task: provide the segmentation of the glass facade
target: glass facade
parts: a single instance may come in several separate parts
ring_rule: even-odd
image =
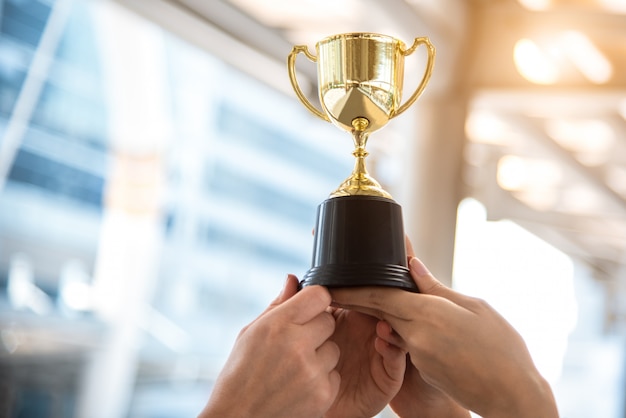
[[[146,43],[161,52],[157,61],[138,50],[135,59],[111,63],[105,49],[112,44],[99,19],[108,2],[88,1],[7,0],[0,2],[0,148],[10,156],[0,198],[0,415],[14,417],[79,417],[100,404],[90,404],[90,388],[100,386],[108,403],[119,404],[117,416],[150,417],[195,416],[200,410],[240,328],[258,315],[280,290],[286,273],[303,274],[309,266],[316,206],[351,172],[350,142],[335,128],[313,119],[298,103],[147,23]],[[109,74],[143,65],[149,60],[165,77],[159,88],[167,109],[161,120],[144,119],[136,132],[147,132],[147,138],[119,137],[115,127],[122,111],[110,92],[119,88]],[[155,125],[169,127],[160,146],[152,146],[149,136]],[[52,57],[42,72],[33,64],[40,53]],[[66,18],[54,19],[54,7],[72,5]],[[129,190],[135,203],[120,203],[120,190]],[[108,294],[109,278],[124,277]],[[56,30],[62,33],[55,43],[44,39]],[[124,395],[106,389],[113,386],[129,388]],[[116,338],[126,332],[133,337],[126,343]],[[127,376],[113,371],[125,363]],[[109,373],[95,373],[98,368],[109,367]]]

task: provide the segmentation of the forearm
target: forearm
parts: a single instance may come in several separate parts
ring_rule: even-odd
[[[484,418],[558,418],[559,414],[551,387],[543,377],[537,373],[530,378],[528,383],[519,385],[515,388],[511,388],[514,392],[509,399],[514,399],[506,405],[504,404],[500,405],[498,409],[484,415]]]
[[[242,402],[233,402],[222,399],[217,399],[211,398],[208,402],[203,411],[199,414],[197,418],[219,418],[223,417],[242,418],[250,416],[250,413],[246,408]]]
[[[523,399],[519,408],[520,413],[514,416],[521,418],[558,418],[559,415],[554,396],[551,388],[547,381],[543,377],[538,376],[536,387],[522,397]]]
[[[470,412],[445,395],[438,399],[429,399],[426,401],[422,398],[418,398],[413,401],[402,404],[398,404],[392,405],[392,409],[397,413],[400,418],[439,418],[443,417],[450,418],[470,418]]]
[[[455,403],[451,403],[434,409],[422,409],[417,412],[413,414],[400,414],[399,417],[402,418],[439,418],[443,417],[450,418],[470,418],[470,412],[464,408]]]

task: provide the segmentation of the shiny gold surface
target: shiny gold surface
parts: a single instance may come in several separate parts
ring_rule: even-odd
[[[349,33],[327,37],[316,44],[317,57],[310,53],[305,45],[295,46],[287,59],[290,79],[297,96],[307,109],[315,115],[353,134],[355,149],[353,153],[356,159],[354,171],[331,196],[368,195],[391,197],[367,172],[365,165],[365,158],[368,154],[365,147],[369,134],[383,127],[389,120],[403,112],[412,105],[422,92],[430,78],[434,64],[435,50],[427,37],[415,38],[413,45],[407,50],[403,42],[389,36],[370,33]],[[428,57],[426,68],[418,87],[405,103],[401,105],[401,99],[404,76],[404,58],[414,52],[421,45],[426,45]],[[319,97],[322,111],[310,103],[297,83],[295,67],[296,56],[302,52],[310,60],[317,63]]]

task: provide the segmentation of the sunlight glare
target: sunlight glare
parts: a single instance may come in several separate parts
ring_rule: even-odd
[[[577,322],[577,307],[573,282],[574,266],[569,257],[511,221],[504,220],[495,222],[487,221],[485,208],[480,202],[467,198],[459,205],[454,263],[454,287],[461,292],[484,299],[493,306],[515,327],[525,340],[538,369],[549,382],[554,383],[560,378],[569,335]]]
[[[549,9],[551,5],[552,1],[550,0],[518,0],[519,3],[525,8],[532,11],[541,11]]]
[[[546,121],[546,131],[549,136],[562,147],[570,151],[575,153],[580,162],[590,166],[596,166],[606,162],[613,147],[615,140],[615,133],[611,127],[606,121],[598,119],[555,119]]]
[[[551,188],[559,184],[562,179],[562,172],[558,165],[550,160],[541,160],[524,158],[512,155],[505,155],[498,161],[497,176],[497,181],[499,186],[506,190],[521,190],[533,188]]]
[[[529,39],[521,39],[515,44],[514,51],[514,60],[516,68],[521,75],[529,81],[538,84],[553,84],[559,79],[559,69],[553,61],[536,43]]]
[[[493,113],[487,110],[473,110],[466,119],[465,130],[469,140],[473,142],[498,145],[505,145],[509,143],[509,139],[511,134],[511,130],[505,122]]]
[[[567,57],[582,74],[591,82],[597,84],[602,84],[608,82],[611,78],[613,74],[613,68],[611,63],[586,35],[579,31],[569,30],[560,34],[559,43]]]

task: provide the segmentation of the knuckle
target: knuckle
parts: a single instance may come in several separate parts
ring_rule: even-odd
[[[325,409],[333,403],[335,396],[335,389],[331,383],[330,379],[324,379],[324,381],[319,385],[317,390],[315,393],[315,400],[316,404],[321,406],[323,405]]]
[[[325,323],[325,328],[332,333],[335,329],[336,325],[336,321],[333,315],[327,312],[322,313]]]
[[[429,294],[436,295],[440,295],[443,290],[444,292],[446,287],[439,281],[435,281],[426,289],[424,289],[424,293]]]
[[[293,349],[293,355],[295,363],[300,365],[305,372],[311,368],[310,347],[302,341],[295,343]]]
[[[322,286],[309,286],[311,295],[308,295],[312,298],[315,298],[318,303],[323,306],[330,306],[332,299],[330,294],[326,288]]]
[[[307,358],[301,358],[300,361],[301,366],[301,370],[304,381],[309,382],[316,382],[320,374],[320,370],[319,367],[313,365],[313,363]]]
[[[247,324],[249,325],[244,326],[239,332],[237,336],[237,340],[241,339],[244,334],[246,334],[251,327],[251,324]]]
[[[421,333],[414,333],[410,335],[409,335],[406,341],[409,347],[413,350],[422,350],[424,347],[423,340],[421,336]]]
[[[473,297],[470,300],[472,310],[476,312],[484,311],[488,311],[492,309],[491,305],[485,300],[481,298],[477,298]]]
[[[278,321],[262,321],[257,324],[258,326],[258,331],[261,335],[265,335],[268,340],[273,340],[277,338],[285,332],[285,326]]]
[[[328,340],[325,344],[327,347],[328,352],[329,350],[329,361],[333,368],[338,363],[341,355],[341,352],[339,346],[333,341]]]

